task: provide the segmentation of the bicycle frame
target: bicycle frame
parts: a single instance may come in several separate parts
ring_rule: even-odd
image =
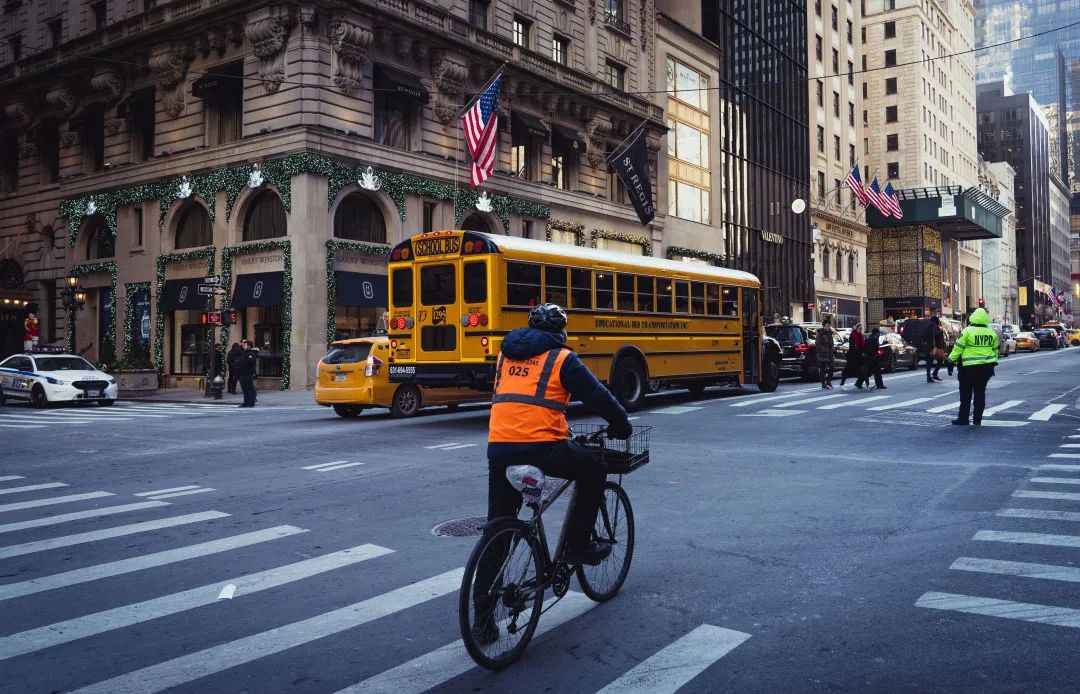
[[[543,564],[543,576],[539,577],[540,581],[536,589],[545,590],[552,585],[555,579],[555,570],[562,562],[562,557],[565,551],[566,535],[566,529],[577,498],[577,488],[572,493],[553,557],[548,544],[548,540],[542,517],[543,513],[574,483],[570,480],[563,480],[547,498],[539,503],[533,502],[527,504],[533,512],[533,516],[528,522],[532,527],[533,533],[538,535],[541,540],[540,544]]]

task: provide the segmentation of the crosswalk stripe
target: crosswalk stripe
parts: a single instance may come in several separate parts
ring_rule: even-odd
[[[799,405],[813,403],[842,397],[846,396],[843,394],[833,394],[829,395],[819,396],[773,405],[772,407],[777,408],[782,408],[793,407]]]
[[[1080,448],[1080,444],[1068,443],[1064,444],[1059,445],[1059,448]]]
[[[964,557],[960,557],[949,567],[950,569],[985,573],[1070,582],[1080,582],[1080,568],[1034,563]]]
[[[163,506],[167,506],[167,502],[155,501],[147,501],[129,504],[107,507],[85,511],[71,513],[0,525],[0,534],[21,530],[60,524],[72,521],[105,516]]]
[[[862,405],[869,402],[885,399],[891,396],[883,395],[877,395],[879,396],[874,396],[855,398],[845,402],[820,406],[815,409],[822,410],[831,410],[845,407]]]
[[[213,488],[206,487],[202,488],[156,495],[148,498],[159,500],[208,492],[215,491],[217,490]]]
[[[1030,482],[1048,484],[1080,484],[1080,478],[1045,477],[1034,477],[1028,480]]]
[[[324,472],[338,470],[357,466],[361,466],[365,464],[364,462],[351,462],[338,465],[335,465],[327,467],[323,467],[317,470],[319,472]]]
[[[676,405],[663,408],[652,411],[653,414],[659,414],[680,415],[700,410],[703,407],[681,406]]]
[[[596,694],[649,694],[674,693],[703,672],[711,665],[750,638],[750,634],[706,624],[698,627],[643,661]]]
[[[971,539],[981,541],[991,541],[1065,547],[1080,547],[1080,536],[1062,535],[1038,533],[980,530]]]
[[[996,427],[1013,428],[1026,426],[1030,424],[1030,421],[1000,420],[986,419],[981,422],[982,426]]]
[[[1075,435],[1070,435],[1066,438],[1073,439],[1080,439],[1080,435],[1076,435],[1074,434]]]
[[[9,429],[36,429],[47,428],[46,425],[41,425],[23,424],[19,425],[15,424],[0,424],[0,428]]]
[[[24,479],[24,476],[14,475],[7,476],[0,476],[0,482],[4,482],[22,479]]]
[[[1058,520],[1080,522],[1080,512],[1074,512],[1054,510],[1038,509],[1011,508],[998,511],[996,515],[1006,517],[1025,518],[1029,518],[1045,520]]]
[[[1080,458],[1080,453],[1052,453],[1047,456],[1049,458],[1061,458],[1076,459]]]
[[[0,415],[0,422],[7,423],[49,423],[53,421],[47,418],[42,414],[29,414],[25,415]],[[64,421],[65,424],[78,423],[91,423],[95,420],[91,418],[82,418],[78,419],[68,419]]]
[[[781,417],[792,416],[805,413],[805,410],[791,410],[765,409],[755,412],[738,414],[735,416],[744,417]]]
[[[1023,400],[1010,400],[995,406],[985,408],[983,415],[984,417],[988,417],[1005,410],[1014,407],[1023,403]]]
[[[363,681],[340,690],[337,694],[382,694],[386,692],[397,694],[421,694],[467,672],[475,667],[461,639],[390,669]],[[590,600],[580,593],[571,591],[560,601],[556,602],[543,616],[534,635],[535,639],[597,607],[599,603]],[[549,599],[544,605],[546,610],[553,599]]]
[[[1036,491],[1028,490],[1019,490],[1012,493],[1012,497],[1023,498],[1054,499],[1059,500],[1080,501],[1080,493],[1062,492]]]
[[[444,447],[440,450],[446,451],[457,450],[465,448],[472,447],[476,446],[478,444],[468,443],[463,444],[458,444]]]
[[[415,606],[458,590],[464,570],[456,569],[324,614],[212,647],[138,670],[77,690],[81,694],[134,694],[138,692],[159,691],[186,683],[356,627]]]
[[[314,470],[329,466],[333,466],[345,463],[349,461],[333,461],[333,462],[314,464],[315,465],[304,466],[300,469],[309,470]]]
[[[134,496],[145,497],[154,496],[160,494],[186,490],[199,488],[200,485],[188,485],[179,487],[167,488],[158,490],[143,492],[133,494]]]
[[[931,397],[923,397],[897,403],[892,403],[869,408],[869,411],[885,411],[915,405],[935,399]]]
[[[425,449],[447,449],[447,448],[460,445],[460,442],[452,442],[448,443],[444,443],[430,446],[425,446]]]
[[[799,391],[777,395],[773,395],[765,397],[756,396],[752,396],[745,398],[739,398],[739,402],[731,403],[730,407],[750,407],[765,402],[774,401],[802,395],[809,391]]]
[[[70,486],[64,483],[54,482],[50,483],[47,483],[28,485],[17,487],[10,487],[0,488],[0,495],[42,490]]]
[[[233,550],[306,532],[304,528],[284,525],[188,546],[101,564],[15,583],[0,585],[0,601],[61,588],[165,565],[185,560]]]
[[[1049,421],[1054,414],[1056,414],[1062,410],[1066,409],[1067,405],[1063,404],[1050,404],[1033,413],[1029,417],[1030,420],[1043,421]]]
[[[99,491],[50,498],[4,504],[0,504],[0,512],[16,511],[25,509],[73,502],[110,496],[114,496],[114,494],[109,492]]]
[[[926,592],[915,603],[916,607],[960,612],[1076,628],[1080,628],[1080,610],[1068,608],[957,594],[933,592]]]
[[[945,412],[951,410],[958,409],[960,404],[959,402],[954,402],[944,405],[938,406],[931,408],[927,409],[926,412],[936,414]]]
[[[150,414],[132,413],[121,410],[84,410],[75,414],[73,413],[72,418],[113,419],[146,418],[165,418],[171,415],[161,414]],[[62,411],[53,411],[58,413],[55,418],[60,419],[64,418]]]
[[[1040,464],[1037,469],[1044,470],[1050,470],[1065,471],[1080,472],[1080,465],[1062,464]]]
[[[0,559],[8,558],[65,547],[156,530],[226,517],[231,514],[214,511],[207,511],[126,525],[18,544],[0,547]]]
[[[197,608],[216,602],[223,585],[234,584],[238,597],[266,590],[394,552],[389,549],[370,544],[359,546],[249,575],[232,578],[176,593],[64,621],[0,638],[0,660],[7,659],[158,618]],[[147,682],[143,681],[140,688],[125,691],[146,691]],[[106,689],[97,691],[121,691]]]

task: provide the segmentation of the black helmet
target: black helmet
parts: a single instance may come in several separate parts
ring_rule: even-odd
[[[546,303],[535,307],[530,311],[528,323],[529,327],[540,330],[552,333],[560,333],[564,331],[568,321],[567,316],[563,308],[553,303]]]

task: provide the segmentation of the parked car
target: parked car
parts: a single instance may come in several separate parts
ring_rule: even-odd
[[[1059,337],[1057,332],[1051,328],[1041,328],[1033,331],[1034,336],[1037,338],[1040,348],[1059,349],[1061,346]]]
[[[1040,327],[1053,330],[1058,340],[1059,347],[1068,347],[1070,343],[1067,331],[1066,330],[1063,325],[1056,321],[1045,323]]]
[[[1015,339],[1017,347],[1017,351],[1027,351],[1036,352],[1040,350],[1039,339],[1031,332],[1018,332]]]
[[[1016,340],[1005,334],[1000,324],[992,323],[989,327],[994,331],[998,339],[999,344],[998,357],[1008,357],[1011,353],[1015,353],[1016,349]]]
[[[118,387],[114,378],[77,355],[52,353],[28,353],[12,355],[0,363],[0,406],[7,400],[29,401],[34,407],[44,408],[58,402],[94,402],[102,406],[112,406],[117,397]]]
[[[1004,323],[1006,324],[1002,324],[1002,329],[1004,333],[1013,337],[1014,339],[1021,332],[1018,326],[1014,324]]]
[[[799,376],[806,379],[814,379],[818,377],[815,343],[812,331],[803,324],[787,324],[777,323],[766,326],[766,334],[778,342],[781,348],[780,367],[780,375],[793,376]]]
[[[912,344],[896,333],[888,333],[879,337],[879,354],[881,361],[882,370],[888,372],[894,372],[900,367],[911,369],[917,368],[919,358],[918,351]]]
[[[1080,328],[1069,328],[1067,331],[1070,346],[1080,346]]]

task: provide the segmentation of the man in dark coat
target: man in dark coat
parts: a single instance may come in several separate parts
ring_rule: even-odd
[[[255,384],[257,373],[257,351],[253,349],[250,341],[245,339],[241,344],[241,352],[236,356],[238,378],[244,397],[244,402],[238,407],[254,407],[256,400],[256,389]]]
[[[236,394],[236,387],[239,379],[238,366],[238,358],[242,351],[239,343],[233,343],[229,351],[226,356],[226,364],[228,368],[228,379],[227,390],[229,394]]]
[[[875,387],[881,389],[887,389],[883,382],[879,351],[880,345],[880,328],[874,328],[869,336],[866,340],[864,347],[864,354],[866,358],[867,370],[868,374],[872,374],[875,381]]]

